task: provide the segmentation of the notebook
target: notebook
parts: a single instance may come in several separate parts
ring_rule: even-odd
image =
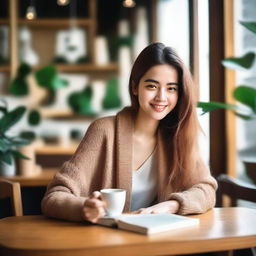
[[[116,227],[120,229],[145,234],[153,234],[166,231],[178,229],[193,226],[199,224],[199,218],[194,218],[172,214],[123,214],[116,217],[109,217],[107,216],[100,219],[97,224],[112,227]]]

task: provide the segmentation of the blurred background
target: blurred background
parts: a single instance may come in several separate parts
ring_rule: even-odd
[[[45,186],[52,175],[74,152],[89,125],[95,118],[115,114],[123,107],[130,104],[128,92],[128,81],[132,64],[139,52],[151,42],[162,42],[167,45],[174,47],[191,71],[199,89],[198,93],[200,101],[216,101],[234,104],[232,93],[236,85],[244,83],[256,88],[256,63],[248,70],[235,71],[225,68],[222,64],[223,59],[234,56],[241,56],[249,51],[255,52],[256,38],[254,34],[242,27],[239,21],[255,21],[256,5],[255,0],[0,0],[0,92],[1,106],[5,106],[10,111],[20,106],[26,106],[26,112],[7,133],[31,140],[30,144],[19,149],[31,159],[16,161],[16,167],[9,176],[18,176],[25,180],[23,187],[23,200],[35,188],[34,195],[38,193],[40,198],[45,190]],[[204,133],[200,141],[203,155],[209,165],[214,176],[224,173],[254,183],[245,167],[256,162],[256,149],[255,119],[246,121],[238,118],[230,111],[219,110],[210,114],[201,115],[198,108],[198,113]],[[38,205],[26,211],[32,214],[40,211]],[[37,180],[39,174],[42,182],[34,183],[30,180]],[[256,170],[253,166],[253,175],[256,176]]]

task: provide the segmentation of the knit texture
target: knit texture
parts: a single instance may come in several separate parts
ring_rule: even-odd
[[[131,108],[125,108],[115,116],[107,117],[96,120],[89,127],[85,135],[75,153],[69,161],[65,162],[60,171],[55,176],[48,186],[47,191],[42,201],[42,211],[46,216],[74,221],[82,221],[82,207],[87,197],[94,191],[104,188],[121,188],[127,190],[127,196],[124,210],[129,212],[131,199],[132,181],[132,137],[134,126],[134,116]],[[157,141],[157,154],[158,192],[157,202],[161,202],[172,199],[176,200],[181,204],[178,213],[183,215],[190,214],[202,213],[214,207],[215,203],[215,194],[217,187],[215,179],[211,176],[208,168],[198,170],[198,173],[191,173],[191,183],[186,185],[186,189],[182,188],[183,191],[173,191],[174,184],[170,183],[168,187],[166,182],[170,174],[168,158],[168,151],[166,147],[166,139],[159,129]]]

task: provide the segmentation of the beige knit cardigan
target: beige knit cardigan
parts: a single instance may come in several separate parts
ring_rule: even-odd
[[[127,190],[127,197],[125,207],[125,211],[129,211],[131,202],[132,180],[132,136],[134,121],[133,114],[130,108],[125,108],[115,116],[107,117],[96,120],[90,126],[75,153],[69,161],[64,163],[63,167],[55,176],[48,186],[47,191],[42,201],[42,211],[46,216],[76,221],[82,221],[81,210],[85,200],[92,192],[104,188],[122,188]],[[163,134],[159,131],[157,141],[157,161],[158,183],[158,193],[157,202],[161,202],[172,199],[179,201],[180,205],[178,213],[182,215],[196,213],[202,213],[215,206],[215,193],[217,186],[215,179],[211,176],[208,167],[195,174],[191,174],[191,184],[188,184],[186,189],[182,191],[173,191],[172,184],[166,185],[170,171],[168,169],[168,155]]]

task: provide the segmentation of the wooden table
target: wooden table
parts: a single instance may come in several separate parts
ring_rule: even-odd
[[[12,181],[19,182],[21,186],[29,187],[42,186],[47,186],[52,179],[54,175],[57,171],[59,169],[53,168],[46,168],[48,169],[44,169],[38,174],[30,176],[25,176],[19,175],[10,177],[6,177],[0,176],[0,180],[3,179]]]
[[[194,253],[216,251],[221,251],[235,249],[252,247],[256,246],[256,210],[247,208],[215,208],[205,214],[194,216],[200,218],[200,225],[148,236],[130,232],[94,225],[88,225],[84,223],[76,223],[52,219],[48,219],[42,216],[34,216],[10,217],[0,220],[0,255],[13,256],[17,255],[36,256],[66,256],[111,255],[121,256],[132,255],[164,255]]]

